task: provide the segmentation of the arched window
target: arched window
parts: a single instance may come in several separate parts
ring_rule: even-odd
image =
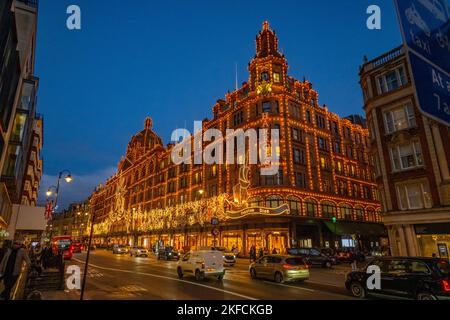
[[[322,217],[325,218],[330,218],[330,219],[336,216],[337,213],[337,209],[336,204],[327,201],[323,201],[322,203],[321,201]]]
[[[375,210],[371,208],[370,208],[368,209],[367,210],[367,221],[374,222],[376,222],[377,221],[376,216]]]
[[[318,205],[316,201],[312,199],[307,199],[305,202],[306,214],[307,216],[312,217],[316,217],[317,215],[318,209]]]
[[[260,207],[264,206],[263,199],[260,197],[254,197],[256,198],[252,198],[248,200],[248,203],[250,207]]]
[[[356,208],[355,206],[355,210],[356,220],[359,221],[364,221],[364,208],[359,206],[357,206]]]
[[[283,199],[279,196],[274,195],[266,198],[266,207],[271,208],[276,208],[280,207],[283,203]]]
[[[344,204],[340,206],[340,211],[341,217],[345,220],[353,220],[352,206],[351,208],[351,206],[347,204]]]
[[[288,197],[288,202],[290,210],[290,213],[293,215],[302,215],[302,212],[301,201],[299,198],[291,196]]]

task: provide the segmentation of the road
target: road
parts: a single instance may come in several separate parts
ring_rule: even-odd
[[[316,268],[311,269],[311,280],[301,284],[278,284],[268,281],[251,279],[248,272],[248,260],[239,260],[236,266],[228,268],[225,276],[222,282],[215,279],[208,279],[202,282],[197,282],[192,278],[187,277],[180,281],[176,274],[176,261],[158,261],[153,256],[149,258],[133,258],[128,255],[113,255],[110,251],[98,250],[91,253],[85,296],[86,300],[229,300],[347,300],[352,298],[345,290],[343,283],[348,266],[341,266],[328,270]],[[67,267],[73,264],[79,264],[83,272],[85,253],[75,255],[73,260],[66,263]],[[79,291],[65,291],[65,297],[59,296],[55,299],[79,299]]]

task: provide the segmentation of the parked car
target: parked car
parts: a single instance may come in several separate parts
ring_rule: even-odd
[[[158,260],[162,259],[163,260],[179,260],[180,258],[180,254],[175,248],[171,247],[164,247],[166,248],[161,248],[159,249],[157,258]]]
[[[76,242],[72,244],[73,248],[73,253],[81,253],[84,249],[85,248],[83,244],[79,242]]]
[[[318,250],[323,254],[328,257],[332,260],[332,264],[334,265],[339,264],[339,261],[335,250],[331,248],[319,248]]]
[[[309,268],[302,257],[274,255],[267,255],[252,263],[249,268],[250,274],[253,279],[262,278],[272,280],[279,283],[294,281],[304,281],[309,279]]]
[[[234,266],[236,263],[236,255],[230,250],[224,247],[211,247],[211,250],[216,250],[222,252],[223,256],[223,261],[225,266]]]
[[[143,247],[142,247],[134,246],[136,247],[132,247],[129,252],[131,257],[135,256],[136,257],[148,257],[149,255],[149,253],[147,249]]]
[[[345,285],[352,295],[359,298],[364,298],[369,295],[383,297],[424,300],[450,300],[450,264],[445,260],[433,258],[390,257],[382,257],[374,259],[359,271],[350,272],[346,277]],[[381,280],[380,287],[375,289],[369,289],[367,283],[369,278],[372,274],[367,272],[367,268],[371,266],[376,266],[380,268],[381,274],[380,273]]]
[[[223,258],[222,253],[216,250],[202,250],[198,251],[193,251],[186,254],[179,260],[177,267],[177,274],[180,279],[184,277],[187,274],[195,276],[197,281],[201,281],[208,277],[215,277],[219,280],[222,280],[225,274],[225,271],[223,263]]]
[[[114,245],[113,248],[113,254],[127,254],[129,251],[127,247],[123,245]]]
[[[304,259],[305,263],[311,266],[315,265],[316,266],[320,266],[326,268],[331,268],[333,264],[333,259],[322,253],[319,249],[311,248],[291,248],[286,250],[289,255],[300,257]]]

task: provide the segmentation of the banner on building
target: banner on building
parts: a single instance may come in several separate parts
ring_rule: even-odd
[[[253,215],[258,216],[256,215],[271,216],[279,216],[291,213],[288,204],[284,204],[277,208],[254,207],[250,207],[246,208],[236,211],[227,211],[226,214],[229,219],[241,219],[245,217]]]

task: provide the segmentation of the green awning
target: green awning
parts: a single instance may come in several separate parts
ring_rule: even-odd
[[[386,235],[387,233],[386,229],[383,225],[379,224],[370,223],[342,222],[338,222],[334,223],[330,221],[323,221],[329,230],[337,235],[341,236],[348,235],[368,235],[379,236]]]

